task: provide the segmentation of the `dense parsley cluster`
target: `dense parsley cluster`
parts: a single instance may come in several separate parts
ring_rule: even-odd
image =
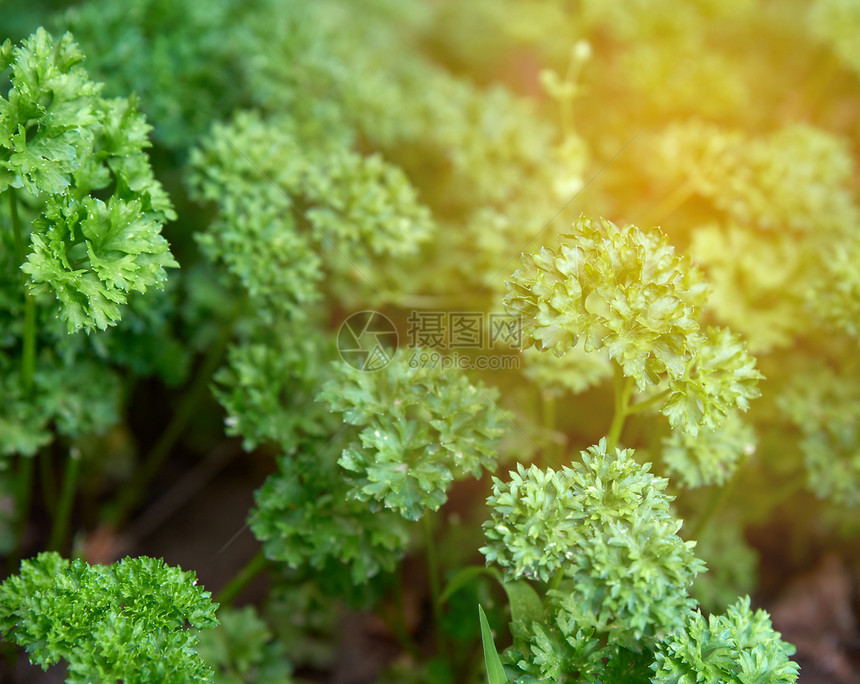
[[[860,433],[856,418],[860,409],[860,395],[852,378],[838,374],[824,364],[820,363],[808,368],[806,372],[795,377],[778,400],[779,407],[788,420],[800,429],[801,438],[799,445],[804,457],[809,486],[817,494],[847,506],[860,505]]]
[[[383,260],[415,253],[431,234],[433,224],[428,210],[418,202],[417,194],[402,171],[376,155],[364,156],[352,150],[349,130],[339,127],[317,129],[313,124],[283,116],[265,120],[255,113],[239,114],[230,126],[216,126],[201,148],[193,149],[191,162],[196,171],[192,182],[196,197],[218,203],[219,215],[197,239],[208,258],[224,266],[241,284],[261,310],[293,317],[302,316],[303,307],[321,299],[323,275],[334,272],[349,284],[374,288]]]
[[[660,170],[660,181],[670,187],[683,187],[691,194],[709,200],[728,224],[754,227],[761,230],[832,231],[834,217],[847,224],[857,219],[857,213],[849,188],[852,164],[846,141],[808,125],[791,125],[778,130],[765,137],[754,137],[699,121],[671,124],[652,141]],[[804,159],[804,164],[794,163],[795,159]]]
[[[341,456],[340,465],[353,475],[352,496],[363,501],[375,501],[411,520],[418,520],[428,510],[436,510],[446,501],[448,489],[452,482],[470,475],[478,477],[483,469],[491,469],[495,464],[496,449],[505,423],[504,414],[495,405],[499,392],[480,383],[474,385],[460,370],[429,366],[425,367],[413,361],[421,356],[420,351],[412,354],[400,352],[382,371],[366,372],[344,364],[336,377],[324,386],[320,396],[334,410],[342,414],[345,423],[356,428],[351,433],[352,440]]]
[[[118,420],[121,382],[111,363],[151,373],[160,361],[155,350],[142,351],[142,341],[153,341],[144,331],[128,332],[142,321],[166,331],[154,288],[163,287],[167,268],[176,264],[160,231],[164,222],[176,216],[165,191],[155,178],[147,154],[149,126],[138,112],[135,97],[107,98],[82,66],[83,54],[69,33],[57,39],[41,28],[14,48],[8,40],[0,50],[0,70],[8,79],[9,91],[0,97],[0,194],[4,199],[0,219],[0,260],[5,275],[0,280],[3,332],[0,336],[0,381],[6,400],[0,410],[0,450],[4,455],[21,454],[29,457],[53,441],[55,433],[72,438],[102,433]],[[66,332],[91,331],[112,329],[95,344]],[[163,351],[178,352],[165,338]],[[128,326],[118,325],[124,315]]]
[[[104,83],[112,95],[135,92],[148,118],[155,123],[153,134],[156,140],[173,148],[186,149],[211,126],[213,120],[227,117],[234,107],[250,99],[247,84],[248,61],[256,37],[244,21],[248,14],[274,9],[275,5],[267,0],[256,0],[238,7],[228,0],[203,3],[163,0],[91,0],[77,4],[53,19],[56,25],[73,33],[87,49],[88,67]]]
[[[13,361],[0,354],[0,386],[5,404],[0,411],[0,456],[7,457],[17,454],[32,457],[39,449],[53,442],[55,432],[69,436],[103,432],[116,422],[118,417],[117,407],[120,397],[120,382],[117,375],[92,360],[81,360],[73,365],[67,365],[64,358],[53,359],[43,354],[43,365],[34,381],[34,390],[42,400],[35,404],[22,386],[20,370]],[[5,467],[5,460],[0,460],[0,468]]]
[[[481,550],[489,560],[505,568],[509,596],[519,596],[521,605],[512,607],[514,644],[502,656],[516,682],[562,681],[659,682],[740,681],[795,682],[798,668],[789,658],[795,648],[781,640],[764,611],[751,612],[748,597],[731,606],[725,615],[711,615],[707,622],[688,593],[695,576],[706,568],[693,553],[694,542],[684,542],[677,534],[681,524],[670,509],[671,498],[663,492],[668,481],[649,474],[650,466],[637,463],[628,449],[608,453],[605,441],[581,453],[582,461],[559,471],[519,465],[508,483],[495,479],[490,498],[491,519],[484,524],[488,545]],[[535,592],[520,577],[549,585],[543,603]]]
[[[291,426],[290,422],[245,424],[246,433],[277,440],[285,451],[279,458],[279,472],[269,478],[256,495],[257,505],[248,518],[252,530],[263,543],[266,556],[296,566],[332,569],[334,562],[346,565],[353,582],[363,583],[383,570],[391,570],[406,550],[409,539],[407,520],[417,520],[428,510],[436,510],[445,502],[451,482],[492,466],[505,417],[493,403],[497,393],[482,385],[472,385],[461,371],[417,367],[410,363],[410,356],[400,352],[385,368],[369,373],[338,362],[332,378],[322,385],[317,398],[343,417],[344,425],[340,428],[321,418],[315,434],[312,426]],[[291,409],[277,405],[283,389],[275,395],[240,383],[226,401],[238,408],[237,401],[267,402],[279,416]],[[277,359],[280,368],[297,356],[286,354]],[[266,354],[263,347],[246,349],[251,354]],[[292,392],[301,391],[301,385],[294,384]],[[243,372],[242,383],[252,379]]]
[[[248,520],[252,532],[263,544],[263,551],[269,559],[285,563],[292,568],[311,568],[329,573],[346,572],[353,584],[363,584],[383,571],[391,571],[403,556],[410,541],[407,522],[395,512],[384,509],[381,504],[370,505],[354,497],[354,486],[344,475],[339,462],[344,447],[343,436],[336,433],[330,437],[306,440],[294,450],[279,457],[277,473],[272,474],[255,494],[256,507],[252,508]]]
[[[561,355],[583,338],[586,353],[604,348],[642,388],[657,382],[664,373],[678,378],[695,351],[693,336],[700,329],[696,317],[705,290],[693,273],[684,267],[665,237],[630,226],[618,230],[610,221],[581,217],[559,249],[524,255],[522,268],[514,274],[504,303],[510,312],[523,316],[526,346],[536,345]]]
[[[678,430],[664,439],[661,456],[669,473],[678,478],[683,486],[690,489],[711,485],[725,485],[741,463],[755,452],[756,444],[755,434],[750,425],[742,420],[737,414],[733,414],[717,430],[702,430],[696,436]]]
[[[21,563],[20,573],[9,578],[0,587],[0,628],[6,637],[25,647],[32,661],[44,668],[65,659],[69,668],[68,683],[79,684],[95,681],[123,681],[131,684],[164,681],[211,682],[211,670],[196,653],[197,635],[187,625],[197,630],[211,628],[218,624],[209,593],[197,586],[194,573],[167,566],[162,561],[145,557],[124,559],[110,566],[89,565],[81,560],[67,561],[55,553],[45,553]]]
[[[336,421],[314,397],[320,386],[331,374],[331,359],[335,354],[333,338],[314,327],[281,324],[252,330],[247,339],[231,346],[227,353],[226,363],[215,373],[213,392],[226,411],[225,425],[228,434],[242,436],[244,448],[251,450],[262,444],[273,444],[283,451],[290,451],[307,438],[327,438],[336,427]]]
[[[160,231],[163,222],[176,216],[167,195],[154,177],[145,153],[149,129],[132,98],[104,99],[100,94],[102,86],[91,81],[80,64],[84,57],[68,33],[57,42],[42,28],[15,49],[7,42],[3,47],[0,70],[11,68],[11,88],[5,99],[0,99],[0,125],[6,141],[0,181],[0,194],[20,190],[43,207],[30,236],[32,248],[22,269],[30,277],[33,293],[54,293],[61,305],[60,312],[70,331],[104,329],[116,323],[130,291],[144,292],[150,287],[164,285],[166,267],[177,266]],[[105,190],[109,193],[106,202],[95,194]]]
[[[537,346],[561,356],[582,341],[584,353],[604,351],[642,391],[657,385],[665,398],[660,409],[674,428],[681,428],[695,435],[701,427],[716,429],[733,409],[747,410],[749,400],[759,395],[757,383],[761,376],[741,340],[727,329],[710,328],[703,330],[699,323],[706,290],[697,272],[676,255],[665,237],[656,232],[646,233],[631,225],[620,229],[605,219],[595,221],[583,215],[557,250],[543,248],[539,253],[523,255],[523,264],[509,282],[504,304],[510,313],[522,317],[525,346]]]
[[[770,619],[763,610],[751,611],[748,596],[729,607],[725,615],[710,615],[707,619],[698,611],[689,614],[685,628],[669,637],[657,652],[652,681],[656,684],[691,684],[702,681],[741,682],[755,681],[770,684],[785,684],[797,681],[798,665],[788,658],[795,653],[795,648],[781,639],[779,634],[773,630]]]
[[[671,498],[663,492],[668,482],[649,473],[649,466],[636,463],[628,449],[608,453],[604,442],[581,453],[582,461],[557,471],[519,465],[508,483],[494,479],[493,494],[487,499],[493,514],[484,526],[488,545],[482,549],[488,561],[500,564],[512,580],[522,577],[548,582],[558,574],[561,588],[552,599],[569,623],[572,635],[581,629],[602,635],[611,642],[629,646],[673,629],[686,609],[694,605],[687,597],[688,586],[704,566],[693,554],[693,542],[684,542],[677,534],[681,522],[668,510]]]

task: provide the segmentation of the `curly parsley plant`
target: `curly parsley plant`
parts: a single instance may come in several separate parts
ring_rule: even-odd
[[[350,425],[355,426],[355,438],[343,452],[339,464],[354,477],[352,496],[365,501],[376,500],[410,520],[420,519],[426,509],[437,510],[447,499],[447,490],[452,482],[470,475],[478,477],[483,469],[494,467],[498,441],[503,431],[505,416],[495,405],[498,392],[479,383],[473,384],[460,370],[421,366],[414,361],[421,356],[420,351],[410,356],[401,353],[385,368],[376,372],[365,372],[343,364],[337,377],[324,386],[320,397]]]
[[[118,322],[129,293],[163,285],[166,278],[165,268],[177,266],[160,231],[164,222],[175,217],[170,201],[153,174],[146,153],[148,128],[133,97],[110,99],[100,96],[101,85],[90,80],[81,63],[84,57],[68,32],[56,41],[42,28],[13,49],[8,40],[0,49],[0,72],[11,67],[11,89],[0,101],[0,194],[8,194],[17,252],[27,260],[20,267],[29,277],[28,291],[33,294],[53,293],[60,304],[59,312],[70,331],[104,329]],[[18,204],[39,215],[33,220],[27,249],[25,228],[18,216]]]
[[[21,563],[20,573],[9,578],[0,585],[0,632],[26,648],[31,661],[45,669],[61,660],[68,662],[68,684],[81,684],[122,680],[127,684],[149,684],[153,682],[211,682],[212,671],[196,653],[197,635],[192,629],[210,629],[218,624],[210,594],[196,585],[195,574],[165,565],[162,561],[145,557],[124,559],[110,566],[90,565],[81,560],[67,561],[56,553],[47,552]]]
[[[742,342],[729,330],[714,328],[703,330],[699,322],[707,291],[697,271],[688,266],[658,231],[645,232],[632,225],[619,228],[606,219],[594,220],[582,215],[558,250],[544,248],[538,253],[522,255],[522,268],[513,274],[504,302],[509,313],[522,317],[525,348],[536,346],[561,356],[574,348],[582,338],[584,352],[605,351],[614,362],[618,372],[626,378],[622,400],[624,412],[631,408],[628,403],[634,382],[640,393],[652,390],[647,402],[657,404],[673,426],[696,434],[701,427],[717,429],[733,409],[747,410],[750,399],[759,395],[757,383],[761,376]]]

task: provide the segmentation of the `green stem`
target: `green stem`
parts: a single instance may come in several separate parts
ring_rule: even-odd
[[[24,236],[18,212],[16,188],[9,187],[10,214],[16,261],[18,265],[24,299],[24,327],[22,345],[21,386],[25,397],[30,398],[33,392],[35,372],[36,324],[36,313],[34,297],[28,292],[26,274],[19,269],[25,262]],[[18,524],[17,551],[9,557],[17,559],[22,548],[23,536],[29,515],[34,467],[34,456],[20,456],[20,467],[16,495],[19,517]]]
[[[557,421],[556,398],[551,392],[540,390],[544,429],[548,430],[548,435],[553,435],[555,432],[555,428]],[[563,453],[562,446],[558,440],[552,439],[551,443],[552,451],[552,456],[549,460],[553,463],[557,462]]]
[[[104,514],[104,519],[115,528],[121,527],[126,521],[144,495],[149,485],[160,469],[202,401],[212,376],[219,365],[232,336],[233,327],[232,322],[226,326],[219,339],[212,345],[200,366],[189,389],[185,394],[171,421],[138,469],[134,478],[119,495],[113,504]]]
[[[32,392],[35,369],[35,346],[36,338],[35,303],[32,296],[27,289],[27,276],[19,270],[24,295],[25,307],[24,329],[22,359],[22,387],[27,396]],[[10,213],[16,258],[19,268],[25,263],[24,235],[18,214],[16,189],[9,187]]]
[[[560,567],[555,574],[552,579],[548,587],[548,590],[556,590],[559,588],[564,576],[564,567]]]
[[[33,480],[35,455],[31,456],[18,455],[19,469],[16,485],[17,521],[16,547],[15,552],[9,555],[6,565],[13,564],[9,569],[14,569],[14,565],[20,557],[23,548],[24,534],[29,517],[30,504]]]
[[[430,585],[432,609],[438,654],[443,657],[447,657],[447,646],[442,627],[441,587],[439,566],[432,523],[429,513],[425,512],[422,521],[425,540],[426,551],[427,569]]]
[[[56,515],[57,498],[57,494],[55,482],[55,474],[49,450],[44,450],[38,455],[39,463],[39,480],[41,484],[42,496],[45,507],[52,519]]]
[[[415,660],[421,657],[406,628],[401,615],[396,615],[397,609],[396,607],[390,612],[383,610],[380,611],[379,615],[388,629],[395,638],[403,652],[408,654]]]
[[[10,207],[10,214],[14,240],[15,254],[19,267],[23,264],[25,257],[23,235],[17,208],[17,196],[15,188],[8,187]],[[26,279],[22,272],[22,280]]]
[[[620,365],[616,362],[614,366],[615,404],[613,418],[607,436],[607,450],[611,451],[615,449],[618,445],[625,421],[629,413],[629,401],[633,386],[633,379],[624,377],[623,372]]]
[[[689,539],[694,540],[700,539],[703,533],[711,521],[727,499],[730,493],[735,487],[741,472],[748,459],[748,456],[744,456],[730,480],[722,486],[712,491],[704,509],[698,518],[690,534]]]
[[[394,596],[393,617],[389,627],[395,635],[404,652],[409,653],[412,658],[416,660],[420,659],[420,655],[417,647],[407,627],[405,616],[405,605],[403,589],[403,575],[402,566],[398,566],[398,569],[394,577]]]
[[[34,297],[28,293],[25,293],[25,309],[24,332],[22,360],[22,384],[24,391],[28,394],[32,393],[35,373],[36,341],[36,311]]]
[[[215,596],[214,601],[222,607],[229,607],[233,601],[262,570],[266,567],[269,562],[261,550],[253,557],[246,564],[220,592]]]
[[[661,403],[670,396],[671,390],[667,389],[648,399],[634,404],[628,407],[627,413],[630,415],[648,410]]]
[[[541,399],[543,415],[543,422],[545,427],[551,431],[555,429],[556,421],[556,400],[554,394],[548,391],[541,391]]]
[[[65,542],[76,490],[81,461],[80,452],[73,447],[68,459],[63,479],[61,496],[53,524],[48,546],[49,550],[59,551]]]
[[[805,487],[808,480],[808,476],[806,472],[802,470],[780,486],[770,491],[768,497],[764,499],[766,505],[761,507],[767,510],[773,510]]]
[[[707,502],[705,508],[699,516],[690,534],[689,539],[694,540],[700,539],[703,532],[707,527],[708,524],[722,505],[727,496],[728,486],[722,486],[713,490],[710,494]]]

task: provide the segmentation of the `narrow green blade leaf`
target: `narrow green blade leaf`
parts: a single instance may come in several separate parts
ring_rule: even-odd
[[[485,614],[481,606],[479,604],[479,616],[480,620],[485,662],[488,678],[488,684],[507,684],[507,679],[499,656],[494,643],[490,627]]]

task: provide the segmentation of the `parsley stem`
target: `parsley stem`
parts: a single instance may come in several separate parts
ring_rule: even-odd
[[[625,421],[630,411],[629,401],[633,387],[633,378],[624,378],[621,366],[616,362],[614,367],[615,404],[613,417],[607,437],[607,450],[614,450],[618,445]]]
[[[36,338],[35,303],[32,295],[28,292],[26,274],[19,270],[24,294],[25,310],[23,343],[22,356],[22,374],[21,378],[22,388],[27,396],[32,392],[35,371],[35,344]],[[24,239],[17,206],[17,196],[15,188],[9,187],[10,214],[13,233],[16,258],[19,268],[24,264],[25,258]]]
[[[724,485],[713,489],[710,494],[704,509],[697,519],[690,534],[689,540],[697,540],[701,538],[702,534],[727,497],[728,485]]]
[[[443,657],[447,656],[447,646],[442,628],[442,612],[439,563],[436,548],[433,527],[429,513],[425,512],[422,520],[425,540],[427,566],[431,595],[432,611],[438,654]]]
[[[628,415],[637,413],[648,410],[661,403],[670,396],[671,390],[667,389],[647,399],[634,404],[628,407]]]
[[[767,504],[767,510],[774,510],[805,487],[809,478],[805,471],[801,471],[779,486],[773,487],[769,492],[769,496],[765,497],[763,492],[762,500]]]
[[[62,489],[58,508],[53,523],[48,545],[48,549],[59,551],[65,542],[67,531],[77,485],[81,459],[79,450],[73,447],[68,458],[63,478]]]
[[[739,479],[740,474],[748,459],[748,456],[744,456],[738,465],[736,471],[728,482],[712,491],[704,509],[698,518],[690,534],[689,540],[699,540],[708,525],[725,502]]]
[[[39,479],[41,486],[42,497],[43,503],[52,520],[56,513],[57,497],[54,468],[51,459],[51,455],[49,450],[45,449],[37,455],[39,462]]]
[[[113,527],[117,528],[124,524],[145,493],[147,488],[160,469],[192,417],[199,408],[212,376],[221,362],[232,335],[234,317],[225,327],[220,337],[209,349],[183,399],[168,425],[136,471],[136,476],[119,495],[105,515],[105,517]]]
[[[229,607],[232,602],[263,569],[268,565],[269,561],[265,556],[261,550],[246,563],[230,581],[215,597],[214,600],[222,608]]]
[[[16,550],[7,557],[7,569],[11,571],[22,553],[24,533],[28,522],[34,471],[34,460],[36,456],[19,455],[18,461],[19,467],[15,488],[16,492],[17,513],[18,517],[17,521]]]
[[[35,373],[36,315],[34,297],[28,293],[25,296],[25,311],[24,334],[22,362],[22,383],[24,389],[28,394],[32,392]]]
[[[25,306],[24,329],[22,347],[21,386],[25,396],[29,397],[32,393],[35,373],[35,341],[36,337],[35,314],[35,305],[32,295],[27,291],[27,275],[19,270]],[[22,547],[23,537],[29,515],[34,469],[34,456],[21,456],[19,458],[19,470],[16,486],[16,499],[18,507],[18,528],[16,553],[11,554],[9,558],[17,558]],[[25,260],[24,237],[18,212],[16,188],[8,187],[9,205],[16,260],[20,269]]]
[[[15,188],[9,187],[10,215],[14,239],[14,244],[16,259],[20,268],[23,263],[25,258],[24,249],[23,236],[17,209],[17,196]],[[22,272],[22,281],[24,280],[24,276]]]
[[[543,418],[543,423],[548,435],[553,435],[556,431],[557,416],[555,396],[550,391],[540,390]],[[551,463],[555,464],[557,460],[563,453],[562,451],[563,445],[556,440],[552,440],[551,444],[552,452],[552,458],[549,459]]]
[[[419,660],[420,655],[406,625],[405,616],[403,590],[403,572],[398,570],[394,575],[393,589],[394,593],[394,600],[390,611],[385,610],[385,605],[381,606],[380,616],[396,639],[402,650],[415,660]]]

